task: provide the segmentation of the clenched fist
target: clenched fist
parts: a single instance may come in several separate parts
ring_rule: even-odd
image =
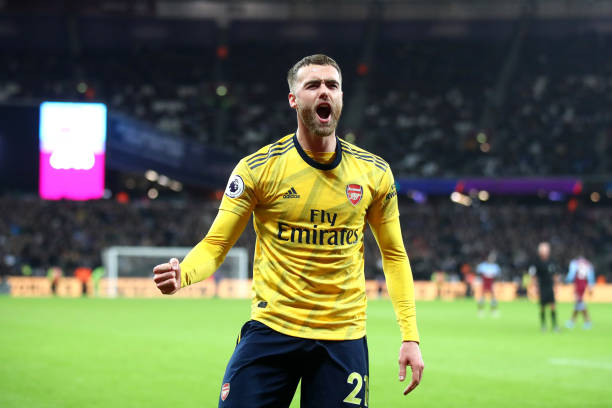
[[[169,295],[173,294],[179,290],[181,286],[181,275],[179,262],[177,258],[173,258],[167,263],[158,265],[153,268],[154,280],[159,290],[164,294]]]

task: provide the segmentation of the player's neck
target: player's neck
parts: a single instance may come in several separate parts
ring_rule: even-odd
[[[321,137],[313,134],[309,132],[305,127],[298,124],[297,137],[299,143],[303,150],[310,151],[318,153],[323,152],[334,152],[336,148],[336,139],[335,132],[328,136]]]

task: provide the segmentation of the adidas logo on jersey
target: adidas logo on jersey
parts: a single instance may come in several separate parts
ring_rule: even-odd
[[[300,198],[300,196],[297,192],[294,187],[291,187],[283,196],[284,199],[291,198]]]

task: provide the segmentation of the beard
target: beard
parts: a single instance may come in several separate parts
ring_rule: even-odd
[[[328,102],[331,108],[330,115],[330,119],[328,123],[320,123],[316,110],[316,106],[304,107],[297,100],[297,112],[302,122],[311,134],[320,137],[325,137],[334,134],[340,118],[343,106],[341,100],[339,103],[330,101]]]

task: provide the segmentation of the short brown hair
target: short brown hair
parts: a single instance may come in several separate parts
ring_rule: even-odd
[[[306,66],[311,65],[329,65],[334,67],[338,72],[340,78],[340,82],[342,82],[342,75],[341,70],[339,66],[335,60],[328,56],[323,54],[314,54],[303,58],[290,68],[287,75],[287,80],[290,90],[293,91],[293,85],[296,79],[299,69]]]

